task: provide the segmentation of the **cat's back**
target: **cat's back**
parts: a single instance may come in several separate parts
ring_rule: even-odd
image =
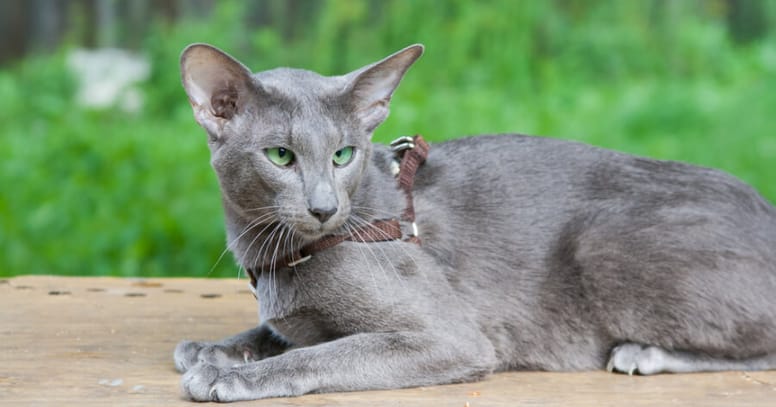
[[[711,205],[727,205],[746,212],[776,214],[774,207],[748,185],[731,175],[719,170],[678,162],[645,158],[602,148],[579,142],[542,137],[511,134],[466,137],[432,145],[429,158],[418,174],[417,186],[419,195],[433,199],[451,198],[448,202],[462,201],[496,207],[498,203],[514,209],[535,203],[534,208],[547,207],[555,211],[583,206],[587,203],[625,204],[652,198],[654,206],[669,205],[674,207],[687,202],[701,204],[706,201]]]
[[[462,251],[470,257],[491,258],[509,253],[521,262],[511,267],[543,263],[566,229],[579,229],[573,222],[619,222],[620,227],[645,228],[666,222],[681,221],[688,216],[704,218],[716,223],[725,222],[720,228],[747,234],[773,247],[776,243],[776,209],[748,185],[721,171],[677,162],[648,159],[576,142],[542,137],[515,135],[489,135],[457,139],[432,145],[429,157],[418,173],[415,185],[416,211],[421,232],[425,231],[428,247],[440,258],[459,258]]]
[[[425,249],[454,269],[496,266],[503,268],[517,269],[541,262],[557,233],[577,209],[576,196],[580,195],[579,176],[593,162],[602,160],[607,151],[595,149],[583,144],[547,138],[517,135],[487,135],[457,139],[431,145],[429,157],[417,173],[414,192],[416,217]],[[509,264],[491,260],[499,257]]]
[[[579,177],[584,172],[588,172],[594,163],[614,160],[620,154],[580,143],[549,138],[519,135],[484,135],[462,138],[433,144],[426,164],[419,170],[416,185],[419,194],[425,198],[453,204],[469,204],[468,210],[476,210],[477,205],[495,208],[500,205],[513,208],[519,202],[527,203],[541,195],[542,201],[546,203],[547,198],[577,192],[572,190],[579,186]]]

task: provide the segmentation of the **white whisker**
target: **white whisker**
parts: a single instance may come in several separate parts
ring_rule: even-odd
[[[273,281],[274,257],[268,255],[272,242],[277,234],[284,229],[283,223],[276,223],[274,228],[265,239],[258,251],[256,253],[254,260],[255,267],[260,267],[261,273],[268,272],[267,285],[267,292],[268,296],[267,300],[270,304],[261,304],[261,306],[267,306],[272,307],[274,306],[273,295],[272,293],[273,289],[272,285]],[[270,256],[269,262],[262,260]],[[265,270],[264,266],[268,266],[268,270]]]
[[[362,247],[362,244],[357,244],[356,246],[364,261],[364,264],[367,265],[369,264],[369,260]],[[375,292],[379,291],[378,285],[373,272],[371,268],[368,268],[369,273],[374,285]],[[352,235],[354,234],[354,228],[347,224],[344,226],[348,229],[348,233]],[[383,276],[386,277],[385,271],[381,269]],[[378,261],[378,265],[380,260],[375,259]]]
[[[374,250],[377,249],[381,251],[383,257],[391,268],[398,281],[402,282],[402,279],[397,269],[391,260],[391,256],[388,256],[380,244],[376,244],[361,242],[361,243],[373,256],[380,266],[381,262]],[[375,227],[370,223],[364,221],[352,215],[350,219],[358,228],[371,228],[387,238],[391,238],[391,236],[379,229]],[[387,243],[392,241],[381,242],[383,243]]]
[[[368,228],[375,231],[381,236],[389,240],[384,243],[392,243],[396,245],[417,267],[415,260],[411,253],[408,251],[402,240],[393,240],[393,236],[390,235],[386,232],[376,227],[370,222],[368,220],[364,219],[357,215],[352,214],[350,219],[364,228]]]
[[[225,248],[221,253],[214,264],[210,269],[208,275],[210,275],[218,265],[228,251],[233,249],[233,245],[237,243],[244,235],[256,227],[260,225],[266,220],[274,216],[274,214],[265,214],[252,220],[243,230],[240,234],[229,242],[227,244]],[[239,265],[242,267],[242,264]]]

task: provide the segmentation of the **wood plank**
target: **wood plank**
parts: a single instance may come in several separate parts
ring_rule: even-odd
[[[247,289],[246,280],[78,278],[39,276],[23,276],[0,281],[0,403],[10,405],[192,405],[179,397],[179,375],[173,368],[172,351],[180,339],[214,340],[248,328],[258,321],[255,301]],[[493,375],[483,382],[399,390],[313,395],[294,398],[259,401],[256,405],[313,406],[346,406],[359,405],[382,406],[504,406],[525,405],[602,406],[693,405],[716,406],[776,406],[776,372],[741,372],[633,377],[597,372],[575,373],[511,372]]]

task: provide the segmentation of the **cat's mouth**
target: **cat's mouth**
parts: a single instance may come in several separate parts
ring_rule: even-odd
[[[344,222],[332,219],[323,223],[317,222],[301,223],[293,225],[293,228],[295,232],[306,244],[320,239],[328,235],[340,233],[342,230]]]
[[[326,236],[334,234],[342,234],[347,232],[348,226],[349,212],[346,207],[345,210],[340,210],[332,216],[322,222],[317,218],[311,214],[305,213],[298,211],[280,211],[276,214],[278,222],[281,228],[286,230],[288,235],[295,241],[302,244],[309,244]]]

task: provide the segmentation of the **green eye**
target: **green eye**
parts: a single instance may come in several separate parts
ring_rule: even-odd
[[[279,166],[287,166],[294,162],[294,153],[286,148],[278,147],[270,148],[265,150],[266,156],[275,164]]]
[[[335,152],[333,156],[333,161],[336,166],[343,166],[349,163],[353,157],[354,147],[349,146],[341,149]]]

